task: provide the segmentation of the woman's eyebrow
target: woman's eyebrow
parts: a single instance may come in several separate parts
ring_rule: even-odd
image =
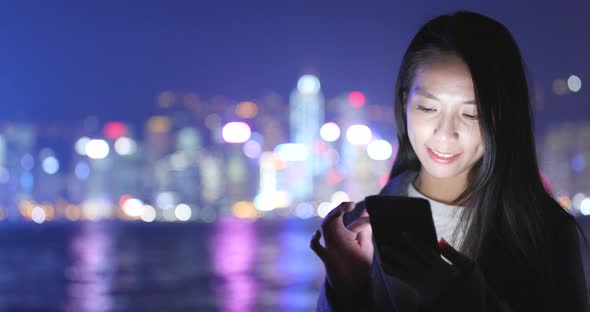
[[[427,91],[423,89],[420,87],[415,87],[414,90],[415,93],[430,99],[435,100],[440,102],[440,99],[435,96]],[[464,104],[476,104],[476,101],[474,100],[471,100],[462,102]]]

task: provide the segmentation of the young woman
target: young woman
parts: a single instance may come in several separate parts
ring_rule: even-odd
[[[543,186],[535,153],[528,85],[520,52],[509,31],[498,22],[476,13],[459,12],[437,17],[420,28],[403,57],[396,85],[395,112],[399,150],[391,172],[391,178],[380,194],[426,198],[430,203],[442,257],[419,243],[406,233],[401,236],[399,246],[374,251],[371,227],[363,204],[342,203],[325,218],[319,231],[312,236],[310,246],[324,263],[327,278],[318,303],[318,311],[587,311],[588,304],[577,229],[574,218],[562,209]],[[319,243],[323,234],[324,245]]]

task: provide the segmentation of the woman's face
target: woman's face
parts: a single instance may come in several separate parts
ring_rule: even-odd
[[[470,169],[482,157],[484,149],[477,117],[473,83],[467,67],[459,57],[451,55],[437,56],[428,63],[418,67],[414,80],[407,98],[407,128],[409,139],[414,150],[422,165],[421,174],[440,179],[455,178],[466,179]]]

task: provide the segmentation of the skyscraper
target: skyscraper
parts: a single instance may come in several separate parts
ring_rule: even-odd
[[[308,200],[312,198],[313,192],[313,176],[319,165],[317,158],[313,156],[313,151],[314,143],[320,139],[319,129],[324,122],[324,98],[322,93],[319,79],[315,76],[311,75],[304,75],[298,80],[297,87],[290,95],[290,139],[292,143],[300,144],[305,148],[307,157],[303,161],[299,161],[293,164],[299,167],[300,173],[297,177],[297,181],[289,181],[293,199],[298,200]]]

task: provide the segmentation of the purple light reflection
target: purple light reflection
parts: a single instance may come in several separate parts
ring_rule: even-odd
[[[253,311],[255,303],[255,294],[259,288],[252,276],[252,272],[255,256],[257,242],[256,235],[256,229],[254,224],[235,219],[223,219],[217,223],[209,246],[213,260],[213,266],[215,275],[221,279],[221,284],[214,286],[216,294],[223,294],[220,304],[221,310],[230,312],[237,311]]]
[[[85,223],[81,228],[80,234],[73,239],[70,246],[70,252],[74,262],[71,266],[65,269],[65,273],[67,278],[70,282],[67,289],[68,297],[65,306],[65,311],[88,312],[112,310],[113,304],[110,294],[111,290],[112,275],[110,272],[112,264],[110,260],[112,257],[112,239],[101,224],[97,223]]]

